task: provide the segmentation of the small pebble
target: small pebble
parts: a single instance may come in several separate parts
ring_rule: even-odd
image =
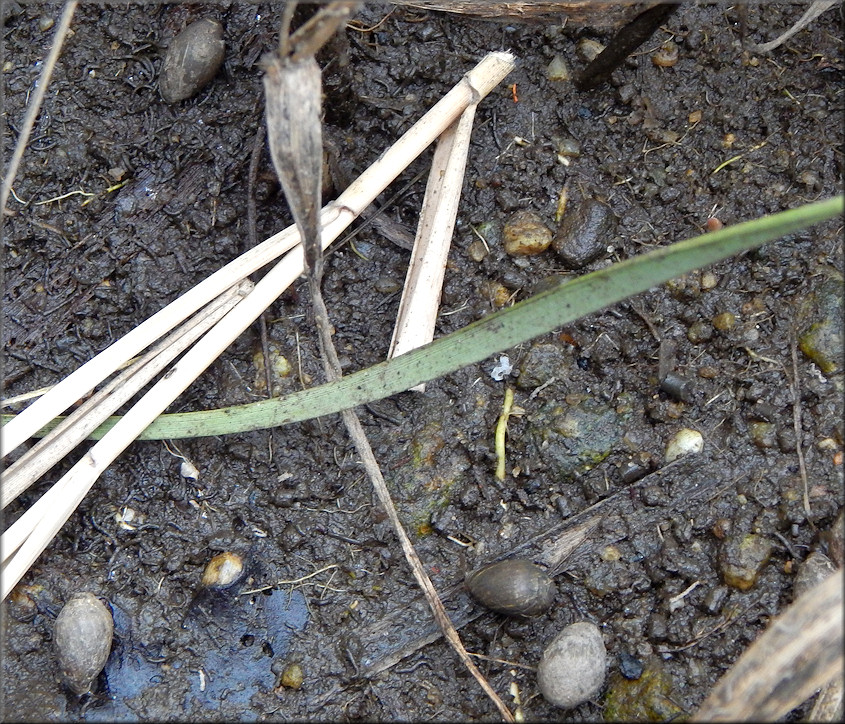
[[[284,687],[297,690],[301,687],[304,680],[304,673],[302,667],[296,663],[287,665],[282,673],[280,684]]]
[[[579,55],[584,61],[589,62],[593,60],[604,50],[605,46],[596,40],[588,38],[582,38],[577,42],[576,50]]]
[[[728,312],[724,312],[714,316],[712,320],[712,324],[715,329],[721,332],[729,331],[735,327],[737,322],[737,317],[732,313]]]
[[[613,238],[618,219],[608,206],[594,199],[587,199],[575,208],[570,208],[563,218],[552,243],[555,251],[563,262],[571,269],[579,269],[605,253]]]
[[[168,103],[175,103],[194,96],[211,81],[223,63],[224,55],[223,26],[218,22],[210,19],[201,19],[191,24],[175,37],[169,47],[162,66],[159,81],[159,89],[162,99]]]
[[[467,247],[467,252],[470,258],[479,264],[489,253],[486,245],[480,239],[476,239]]]
[[[555,143],[557,152],[558,155],[565,158],[575,158],[581,156],[581,145],[579,141],[571,136],[564,136],[560,137],[556,137],[553,139]]]
[[[638,658],[626,652],[622,652],[619,657],[619,668],[620,672],[626,679],[633,680],[639,679],[644,670],[643,662]]]
[[[713,335],[713,329],[710,323],[703,321],[696,321],[691,324],[687,331],[687,339],[693,344],[701,344],[711,339]]]
[[[544,252],[552,243],[552,232],[542,221],[536,213],[529,211],[519,211],[511,217],[505,225],[503,231],[503,236],[505,251],[510,255],[515,256],[534,255]]]
[[[701,276],[701,291],[708,292],[712,289],[714,289],[719,282],[719,278],[712,272],[704,272]]]
[[[480,290],[484,298],[492,303],[495,308],[500,308],[506,305],[512,296],[512,292],[506,287],[500,283],[490,280],[486,280],[480,284]]]
[[[731,532],[733,525],[731,519],[722,517],[722,518],[717,519],[711,529],[714,536],[720,540],[724,540]]]
[[[210,560],[205,569],[201,581],[201,586],[210,589],[223,590],[231,587],[241,581],[245,572],[244,562],[241,556],[235,553],[227,551],[215,556]]]
[[[762,421],[750,421],[748,424],[749,435],[755,446],[761,449],[772,449],[778,447],[777,426],[773,423]]]
[[[801,300],[798,311],[799,327],[799,347],[803,353],[813,361],[825,375],[829,376],[842,371],[845,366],[845,344],[843,344],[843,327],[845,327],[845,312],[843,308],[842,278],[825,280],[813,287],[812,291]]]
[[[793,583],[793,596],[796,599],[814,587],[836,571],[836,568],[831,560],[821,552],[815,551],[808,556],[800,565]]]
[[[38,21],[38,26],[40,31],[45,32],[51,29],[54,25],[54,18],[47,16],[41,16]]]
[[[377,278],[374,283],[374,287],[377,292],[384,294],[391,294],[400,290],[402,286],[395,278],[383,275]]]
[[[594,624],[587,622],[577,622],[566,627],[558,634],[545,650],[537,670],[539,688],[545,699],[555,706],[565,709],[573,708],[594,697],[600,690],[604,682],[606,665],[606,651],[600,630]]]
[[[551,81],[568,81],[571,77],[571,72],[564,58],[560,55],[556,55],[549,64],[546,71],[548,79]]]
[[[669,463],[685,455],[700,453],[703,449],[704,442],[701,433],[695,430],[684,428],[674,435],[669,441],[666,448],[665,457],[665,461]]]
[[[742,591],[746,591],[753,587],[760,573],[769,560],[773,547],[772,542],[763,536],[749,533],[732,536],[725,539],[718,556],[720,572],[726,584]]]

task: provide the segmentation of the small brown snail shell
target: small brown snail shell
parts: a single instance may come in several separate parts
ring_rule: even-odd
[[[174,103],[194,96],[214,77],[222,64],[224,57],[223,27],[219,22],[206,18],[197,21],[188,26],[173,39],[165,56],[159,79],[159,89],[162,99],[169,103]]]
[[[54,630],[54,643],[56,648],[61,677],[65,685],[75,693],[80,696],[90,691],[93,683],[105,665],[111,649],[114,625],[112,615],[106,606],[90,592],[82,592],[76,594],[65,604],[56,620]]]
[[[228,550],[214,556],[206,566],[201,581],[201,587],[210,589],[221,590],[230,588],[241,581],[245,573],[244,559],[239,555]]]
[[[652,62],[655,66],[662,67],[672,67],[677,64],[679,56],[679,47],[671,40],[664,43],[652,56]]]
[[[519,616],[531,616],[539,614],[548,609],[553,601],[555,591],[552,579],[540,568],[527,560],[519,559],[510,559],[489,564],[467,575],[465,584],[474,598],[487,608],[505,614]]]

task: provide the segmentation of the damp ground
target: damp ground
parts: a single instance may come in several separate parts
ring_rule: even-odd
[[[514,369],[510,377],[492,379],[498,356],[358,411],[403,519],[465,642],[496,691],[530,720],[557,720],[562,715],[539,696],[534,671],[546,644],[566,624],[585,619],[601,627],[609,654],[609,688],[617,692],[620,662],[638,661],[659,679],[655,705],[664,719],[696,708],[722,675],[792,597],[794,573],[811,550],[820,549],[842,505],[842,340],[814,362],[795,345],[813,324],[841,323],[843,262],[839,223],[828,222],[655,289],[507,352]],[[3,685],[7,720],[32,720],[495,719],[495,709],[435,630],[390,527],[375,500],[338,415],[266,431],[175,442],[200,473],[196,480],[180,476],[181,461],[161,442],[137,442],[110,467],[7,602],[4,626]],[[703,232],[712,216],[729,225],[842,192],[842,19],[836,8],[769,55],[743,50],[736,7],[688,3],[601,87],[586,94],[548,76],[556,55],[577,72],[584,38],[607,41],[607,35],[558,23],[495,22],[375,4],[366,5],[341,41],[323,53],[325,126],[344,172],[354,179],[490,50],[512,49],[519,65],[479,106],[436,332],[443,336],[534,292],[550,277],[574,276]],[[3,347],[6,397],[54,383],[250,246],[247,218],[250,155],[264,111],[259,58],[277,42],[281,6],[224,3],[218,5],[80,5],[17,180],[4,228]],[[410,253],[369,228],[337,246],[327,261],[325,295],[347,373],[385,359]],[[94,698],[78,702],[61,688],[51,643],[53,623],[63,602],[78,590],[90,590],[112,605],[116,642]],[[531,209],[552,229],[564,186],[572,209],[591,199],[607,204],[619,220],[599,257],[574,270],[551,250],[525,258],[506,255],[500,232],[514,213]],[[508,619],[473,605],[460,586],[466,572],[489,560],[520,554],[552,566],[557,593],[553,609],[532,619]],[[204,15],[225,25],[226,61],[218,77],[193,100],[168,106],[155,88],[165,46],[185,24]],[[33,4],[6,19],[3,79],[7,158],[62,7]],[[251,326],[168,411],[192,411],[266,398],[258,324]],[[281,396],[323,379],[302,278],[270,307],[267,322],[271,347],[291,364],[272,392]],[[292,223],[266,150],[260,158],[255,193],[259,241]],[[229,550],[244,556],[250,576],[241,588],[221,594],[198,589],[204,566],[214,554]],[[748,8],[746,40],[768,41],[799,19],[799,6],[775,4]],[[509,385],[523,414],[509,418],[506,480],[495,479],[494,429]],[[413,235],[424,192],[424,174],[384,210]],[[702,433],[703,452],[667,465],[665,446],[683,428]],[[607,714],[605,692],[565,716],[590,721]],[[428,167],[429,150],[378,200],[382,203]],[[668,39],[679,46],[676,65],[657,67],[651,58]],[[6,510],[11,522],[47,487],[43,481]],[[660,359],[687,383],[683,390],[660,385]],[[293,663],[303,670],[299,689],[281,684]],[[51,483],[78,458],[78,452],[48,475]],[[746,579],[731,578],[737,554]],[[737,552],[751,536],[753,556]]]

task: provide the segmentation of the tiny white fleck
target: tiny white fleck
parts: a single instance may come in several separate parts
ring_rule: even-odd
[[[199,476],[199,470],[189,460],[185,459],[180,466],[180,473],[182,477],[192,481],[198,480]]]
[[[492,378],[497,381],[503,380],[505,376],[510,375],[513,369],[508,356],[504,355],[499,358],[498,363],[490,372]]]

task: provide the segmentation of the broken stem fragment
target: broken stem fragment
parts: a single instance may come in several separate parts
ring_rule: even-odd
[[[495,448],[497,459],[496,478],[501,481],[505,480],[506,470],[506,432],[508,419],[512,413],[514,394],[512,388],[506,388],[505,393],[502,411],[498,420],[495,433]]]

